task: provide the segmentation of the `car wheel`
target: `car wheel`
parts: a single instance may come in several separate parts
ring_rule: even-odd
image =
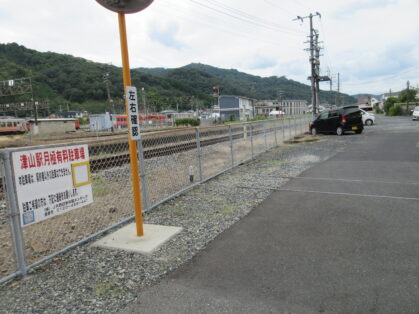
[[[366,120],[365,124],[368,126],[369,126],[373,125],[373,121],[371,119],[367,119],[369,120]]]
[[[354,132],[357,134],[361,134],[362,132],[362,130],[358,130]]]
[[[342,127],[338,127],[336,130],[336,134],[339,136],[340,136],[344,134],[343,128]]]
[[[311,130],[311,134],[314,136],[318,135],[317,134],[317,129],[313,127]]]

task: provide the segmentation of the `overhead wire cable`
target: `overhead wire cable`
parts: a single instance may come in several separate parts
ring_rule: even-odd
[[[196,18],[189,13],[181,10],[177,8],[176,12],[181,18],[189,21],[193,23],[198,23],[202,25],[206,26],[210,29],[216,28],[225,33],[229,33],[235,36],[239,36],[239,38],[248,38],[254,41],[258,41],[275,46],[284,47],[284,45],[282,42],[268,39],[263,37],[249,35],[252,33],[246,32],[242,32],[236,31],[232,28],[222,27],[220,23],[215,23],[211,24],[205,22],[205,19]],[[174,11],[170,8],[164,7],[157,9],[165,14],[169,13],[172,17]],[[291,46],[297,48],[297,45],[286,45]]]
[[[252,24],[256,26],[271,30],[278,31],[278,27],[273,27],[269,25],[263,24],[254,20],[250,20],[241,16],[237,16],[233,14],[224,11],[207,5],[200,2],[196,0],[190,0],[191,2],[196,4],[205,8],[216,12],[230,17],[246,23]],[[294,33],[290,34],[290,31],[285,30],[281,30],[285,36],[286,35],[293,36],[291,35],[297,36]]]
[[[300,34],[302,32],[291,28],[266,20],[254,15],[252,15],[246,12],[230,6],[216,0],[204,0],[204,1],[212,3],[220,7],[225,9],[233,14],[236,14],[241,17],[256,21],[259,23],[267,25],[273,27],[277,28],[280,30],[287,30],[287,31],[296,33]]]

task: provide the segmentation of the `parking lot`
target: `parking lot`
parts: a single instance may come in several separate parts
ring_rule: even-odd
[[[419,122],[411,121],[410,117],[378,117],[376,125],[369,127],[361,135],[347,135],[349,143],[329,159],[305,171],[274,192],[246,217],[220,236],[198,256],[175,272],[166,280],[144,292],[138,302],[127,308],[123,312],[169,313],[182,312],[195,313],[234,312],[249,313],[307,313],[320,312],[343,313],[419,313]]]

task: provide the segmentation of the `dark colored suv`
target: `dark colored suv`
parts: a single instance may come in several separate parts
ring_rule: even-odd
[[[352,131],[358,134],[362,133],[363,129],[363,124],[361,111],[359,110],[357,106],[347,106],[339,109],[327,111],[323,112],[312,121],[309,126],[309,130],[311,134],[315,135],[318,133],[333,133],[339,135],[343,135],[345,132]]]

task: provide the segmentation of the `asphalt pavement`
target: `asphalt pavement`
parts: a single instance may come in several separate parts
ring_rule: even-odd
[[[247,216],[217,238],[201,253],[156,285],[141,293],[138,301],[121,311],[138,313],[419,313],[419,122],[413,122],[407,117],[394,118],[378,117],[378,124],[369,128],[362,135],[343,135],[350,137],[348,145],[333,157],[307,170],[274,192]]]

